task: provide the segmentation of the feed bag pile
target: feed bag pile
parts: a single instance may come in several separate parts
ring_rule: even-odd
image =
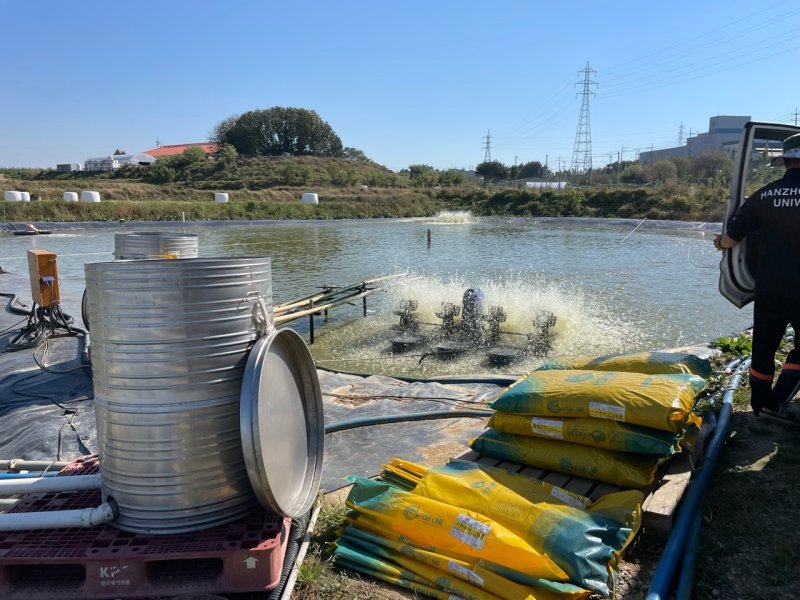
[[[688,363],[680,359],[649,360],[650,355],[625,355],[577,362],[582,368],[539,370],[521,378],[499,396],[491,405],[496,411],[489,421],[489,429],[469,443],[473,450],[489,457],[631,488],[643,488],[653,483],[658,464],[680,449],[679,442],[684,434],[699,427],[702,419],[692,411],[696,400],[706,386],[706,379],[690,370],[707,371],[701,362]],[[593,369],[610,365],[618,368],[628,366],[630,371]]]
[[[580,600],[596,594],[611,596],[617,558],[640,528],[642,494],[638,489],[609,494],[595,502],[541,481],[480,464],[455,460],[442,467],[431,468],[394,458],[386,464],[380,481],[351,477],[352,488],[345,504],[354,511],[336,543],[335,563],[435,598],[542,600]]]

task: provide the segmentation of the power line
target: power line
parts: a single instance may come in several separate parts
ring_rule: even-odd
[[[591,140],[591,132],[589,102],[589,97],[595,94],[590,90],[592,85],[597,86],[598,84],[591,80],[591,75],[597,72],[589,68],[588,60],[583,71],[584,77],[582,82],[578,82],[574,85],[582,85],[582,100],[572,157],[571,170],[576,173],[580,172],[583,173],[591,171],[592,165]]]

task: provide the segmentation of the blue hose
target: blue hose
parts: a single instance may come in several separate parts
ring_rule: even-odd
[[[13,473],[0,473],[0,480],[9,479],[20,479],[35,478],[57,476],[60,471],[54,470],[55,471],[43,472]]]
[[[699,529],[699,515],[706,490],[713,474],[716,461],[728,432],[734,393],[739,386],[743,374],[749,369],[751,359],[742,357],[728,364],[728,371],[736,369],[725,390],[716,429],[708,446],[702,466],[693,480],[684,499],[663,553],[650,584],[646,600],[666,600],[678,563],[685,550],[693,528]],[[684,589],[691,586],[691,582],[683,582]]]

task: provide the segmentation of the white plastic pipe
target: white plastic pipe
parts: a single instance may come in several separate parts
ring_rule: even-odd
[[[90,475],[14,479],[0,480],[0,496],[4,496],[38,492],[56,492],[98,489],[101,487],[101,475],[99,473]]]
[[[90,527],[111,521],[115,516],[115,509],[110,503],[104,503],[97,507],[73,510],[20,513],[8,513],[0,515],[0,531],[36,530],[66,528]]]

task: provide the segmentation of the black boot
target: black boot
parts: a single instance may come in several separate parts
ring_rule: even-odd
[[[772,409],[777,410],[781,407],[789,404],[792,400],[800,387],[800,370],[783,368],[778,378],[775,386],[771,393],[767,406]]]
[[[749,377],[749,383],[751,391],[751,396],[750,403],[755,415],[758,416],[763,408],[768,405],[770,400],[771,386],[771,382],[756,378],[751,375]]]

